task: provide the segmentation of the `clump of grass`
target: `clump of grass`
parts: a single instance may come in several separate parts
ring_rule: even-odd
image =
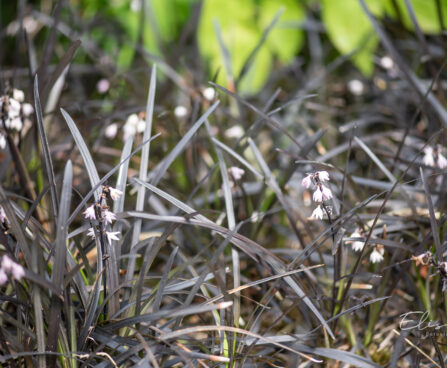
[[[185,79],[160,59],[156,65],[141,52],[142,69],[123,75],[129,84],[139,72],[148,81],[146,105],[141,105],[141,89],[134,96],[114,77],[94,93],[111,93],[98,102],[86,95],[75,99],[73,91],[85,84],[71,60],[80,43],[74,41],[54,68],[49,68],[54,40],[50,33],[40,68],[22,94],[16,85],[4,89],[0,113],[1,178],[0,193],[0,289],[0,363],[12,366],[154,366],[302,366],[346,364],[361,367],[429,365],[444,367],[447,267],[444,259],[445,247],[445,115],[442,90],[432,90],[443,74],[443,65],[428,87],[407,65],[388,34],[365,8],[383,43],[383,51],[392,56],[393,70],[376,70],[374,82],[348,83],[353,70],[339,59],[331,65],[343,65],[347,72],[338,75],[328,68],[325,80],[315,73],[310,61],[308,82],[292,91],[275,90],[288,78],[288,69],[279,69],[261,95],[248,99],[211,81],[204,96],[178,82]],[[179,94],[170,81],[176,83],[190,104],[180,110],[173,102]],[[111,71],[91,68],[92,73],[107,75]],[[61,91],[66,81],[69,91]]]

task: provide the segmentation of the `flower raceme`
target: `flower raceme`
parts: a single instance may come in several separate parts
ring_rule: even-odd
[[[333,196],[332,191],[326,186],[322,183],[329,181],[330,177],[328,171],[316,171],[318,172],[308,174],[301,182],[302,186],[308,189],[313,185],[316,189],[313,195],[313,200],[316,202],[323,202],[332,198]]]
[[[21,132],[24,127],[29,127],[33,124],[28,117],[35,111],[31,104],[25,102],[25,95],[23,91],[17,89],[13,89],[11,94],[0,96],[0,128],[6,128],[6,130],[13,130],[19,132]],[[4,149],[6,146],[5,132],[0,132],[0,149]]]
[[[301,185],[307,189],[314,187],[315,190],[312,197],[314,202],[319,203],[317,207],[313,212],[311,216],[313,218],[319,219],[323,219],[324,212],[323,211],[324,205],[322,205],[324,201],[330,200],[333,196],[332,192],[324,183],[330,180],[329,172],[325,171],[319,171],[307,174],[302,180]]]
[[[115,188],[107,186],[102,186],[102,192],[99,202],[93,204],[86,209],[83,213],[85,218],[92,221],[96,220],[102,223],[108,224],[112,224],[115,219],[116,221],[116,215],[109,208],[105,202],[107,195],[108,194],[112,200],[118,200],[123,193],[119,190]],[[104,229],[103,232],[110,244],[112,240],[119,240],[118,236],[119,232],[109,232]],[[95,229],[91,226],[86,234],[94,239],[95,235]]]

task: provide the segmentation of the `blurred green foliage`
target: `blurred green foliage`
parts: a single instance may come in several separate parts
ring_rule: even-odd
[[[222,39],[225,47],[228,51],[230,59],[229,68],[221,68],[217,82],[224,85],[231,84],[232,79],[239,76],[246,60],[259,43],[264,31],[273,20],[278,11],[283,10],[279,21],[260,48],[251,65],[239,86],[239,90],[243,92],[256,92],[264,85],[270,72],[275,57],[283,63],[288,63],[293,59],[303,44],[303,33],[295,28],[287,28],[282,26],[281,22],[289,21],[298,22],[303,21],[305,17],[304,9],[299,2],[292,0],[279,0],[275,1],[265,0],[258,1],[254,0],[209,0],[204,2],[198,32],[199,47],[203,56],[210,61],[210,71],[215,71],[225,64],[223,51],[218,41],[216,33],[220,29]]]
[[[203,0],[196,34],[201,57],[207,61],[209,78],[217,74],[217,82],[232,89],[236,82],[238,92],[244,94],[256,93],[263,87],[275,65],[289,63],[303,50],[305,37],[304,25],[309,13],[318,14],[330,41],[340,54],[352,54],[351,59],[355,66],[366,76],[370,76],[374,70],[373,55],[379,43],[379,39],[357,0]],[[88,36],[96,42],[102,50],[115,60],[120,69],[130,68],[136,52],[135,45],[139,43],[152,53],[160,56],[177,41],[198,0],[71,0],[70,5],[75,7],[82,18],[88,22],[92,21]],[[409,0],[421,29],[426,34],[439,34],[442,30],[440,19],[447,20],[447,0]],[[413,31],[414,27],[405,0],[365,0],[369,9],[379,19],[386,17]],[[274,26],[263,40],[266,29],[271,25],[274,19]]]

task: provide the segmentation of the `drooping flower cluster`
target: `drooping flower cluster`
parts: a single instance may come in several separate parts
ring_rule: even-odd
[[[447,159],[442,153],[442,146],[438,145],[434,146],[435,147],[428,146],[424,148],[424,156],[422,160],[423,164],[429,166],[433,167],[437,167],[441,169],[443,169],[447,168]]]
[[[373,250],[370,255],[370,261],[373,263],[378,263],[384,260],[384,247],[380,244],[375,244]],[[362,239],[362,240],[357,239],[355,240],[347,240],[346,242],[351,244],[353,251],[358,252],[362,251],[366,242]],[[362,229],[358,228],[350,235],[350,239],[351,238],[365,238],[366,235]]]
[[[102,193],[99,202],[93,204],[86,209],[83,213],[86,219],[88,219],[92,221],[96,221],[100,224],[112,224],[113,221],[116,220],[116,216],[110,209],[106,203],[107,194],[112,200],[116,200],[122,195],[122,191],[112,187],[108,186],[102,186]],[[107,231],[104,225],[99,227],[99,228],[108,240],[110,244],[112,240],[119,240],[118,235],[121,233],[117,232]],[[95,237],[95,230],[92,226],[88,231],[87,235],[93,238]]]
[[[133,136],[137,133],[141,133],[144,132],[146,125],[145,114],[144,112],[140,112],[137,116],[137,114],[133,114],[129,115],[125,124],[122,129],[123,129],[123,138],[125,142],[129,137]]]
[[[318,171],[316,172],[307,174],[307,176],[303,179],[301,183],[304,187],[308,189],[312,186],[315,190],[312,197],[314,201],[318,203],[317,208],[313,212],[311,217],[318,219],[323,219],[324,212],[323,211],[322,204],[333,197],[332,191],[328,187],[322,184],[330,180],[329,173],[326,171]]]
[[[4,149],[6,146],[5,130],[14,130],[20,132],[24,126],[30,126],[31,122],[28,117],[34,112],[34,110],[31,104],[25,102],[25,96],[23,91],[16,89],[12,89],[12,95],[7,94],[0,97],[0,128],[4,131],[0,131],[0,148]]]
[[[25,271],[23,267],[19,264],[15,262],[7,255],[3,255],[0,266],[0,286],[6,285],[8,278],[12,278],[19,281],[25,276]]]

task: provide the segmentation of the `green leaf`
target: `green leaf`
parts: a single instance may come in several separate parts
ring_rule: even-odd
[[[439,22],[438,12],[435,0],[410,0],[414,12],[419,26],[424,33],[433,34],[441,33],[441,26]],[[414,30],[413,24],[404,0],[395,0],[404,24],[409,29]],[[386,13],[395,18],[397,17],[396,11],[391,0],[386,0]],[[447,20],[447,0],[440,0],[444,22]]]
[[[248,0],[204,0],[199,26],[198,35],[199,48],[203,57],[209,61],[210,75],[214,75],[219,70],[217,84],[229,86],[230,77],[224,67],[224,59],[213,24],[214,19],[218,23],[222,33],[222,40],[229,53],[231,69],[233,76],[238,76],[247,59],[260,42],[263,32],[272,21],[275,15],[282,6],[286,8],[278,23],[270,33],[256,55],[250,68],[240,83],[239,92],[243,94],[254,93],[260,90],[267,80],[275,57],[285,63],[290,62],[302,46],[303,36],[300,30],[288,27],[286,22],[292,22],[297,23],[303,20],[304,12],[298,2],[291,0],[282,0],[274,1],[264,0],[260,1]]]
[[[278,24],[271,32],[266,42],[269,48],[278,58],[282,63],[289,63],[301,48],[304,40],[304,33],[291,25],[304,21],[305,17],[305,12],[300,3],[293,0],[276,0],[278,1],[263,0],[260,8],[259,21],[261,31],[266,28],[272,20],[272,16],[277,13],[280,7],[284,7],[285,9]]]
[[[359,0],[346,0],[340,1],[326,0],[322,0],[322,18],[330,39],[339,52],[343,54],[348,54],[352,52],[357,51],[353,56],[352,60],[357,67],[366,75],[371,75],[373,70],[373,60],[372,55],[378,43],[378,38],[374,33],[372,25],[364,13],[358,1]],[[383,7],[380,0],[368,0],[367,4],[373,14],[379,17],[383,12]]]

